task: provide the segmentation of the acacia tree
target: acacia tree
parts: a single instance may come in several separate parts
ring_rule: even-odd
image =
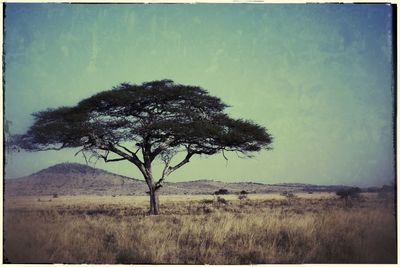
[[[148,82],[138,85],[123,83],[108,91],[104,91],[83,100],[73,107],[61,107],[34,113],[34,123],[25,134],[13,136],[12,142],[16,147],[29,151],[58,150],[65,148],[80,148],[77,153],[103,160],[107,162],[128,161],[137,167],[143,176],[149,188],[150,202],[150,214],[159,214],[158,193],[166,177],[187,163],[195,155],[211,155],[226,151],[235,151],[250,157],[250,153],[264,149],[271,149],[272,137],[265,128],[250,121],[230,118],[224,111],[227,106],[219,98],[209,95],[207,91],[200,87],[177,84],[170,80]],[[157,158],[164,164],[162,172],[156,179],[151,166]],[[183,151],[185,156],[172,164],[172,158]]]

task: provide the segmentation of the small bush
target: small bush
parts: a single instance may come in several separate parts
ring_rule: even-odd
[[[238,197],[239,200],[243,200],[248,199],[248,198],[247,194],[239,194]]]
[[[206,206],[205,205],[202,209],[204,213],[209,214],[207,213],[212,213],[214,210],[214,208]]]
[[[335,193],[337,194],[335,195],[340,196],[341,199],[346,199],[346,200],[350,199],[359,198],[361,191],[361,189],[357,187],[350,187],[352,188],[344,189],[340,190]]]
[[[218,195],[224,195],[229,194],[229,191],[226,189],[220,189],[213,194]]]
[[[218,197],[217,200],[218,203],[224,204],[228,204],[228,201],[225,199],[221,197]]]
[[[239,200],[243,200],[248,199],[247,195],[239,195],[238,198]]]

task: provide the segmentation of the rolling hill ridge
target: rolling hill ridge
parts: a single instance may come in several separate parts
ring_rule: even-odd
[[[75,163],[61,163],[42,170],[25,177],[10,179],[5,179],[4,186],[4,191],[6,195],[50,195],[54,194],[63,195],[145,195],[148,190],[146,183],[144,181],[120,175],[86,165]],[[160,194],[211,194],[219,189],[223,188],[233,193],[237,193],[243,190],[252,193],[266,193],[288,191],[335,191],[345,186],[324,186],[294,183],[271,184],[267,184],[247,182],[240,182],[232,183],[209,180],[195,180],[197,181],[179,182],[166,182],[161,190]]]

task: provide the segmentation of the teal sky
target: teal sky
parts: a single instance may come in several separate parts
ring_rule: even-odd
[[[191,162],[169,177],[170,181],[209,179],[228,181],[249,181],[269,183],[294,182],[366,186],[388,184],[394,181],[393,126],[393,84],[391,6],[383,4],[368,5],[360,4],[292,4],[288,5],[268,4],[123,4],[93,5],[65,4],[6,4],[5,16],[5,119],[10,120],[12,133],[24,133],[32,122],[31,113],[51,107],[74,105],[84,98],[123,82],[139,83],[167,78],[183,84],[199,85],[231,106],[227,111],[232,117],[250,119],[268,128],[274,137],[273,150],[257,153],[253,159],[242,159],[233,154],[228,154],[228,162],[220,155],[193,158]],[[20,177],[60,162],[85,162],[81,156],[74,157],[75,149],[58,152],[13,153],[7,156],[6,177]],[[121,174],[141,178],[134,166],[118,162],[105,164],[99,161],[96,166]]]

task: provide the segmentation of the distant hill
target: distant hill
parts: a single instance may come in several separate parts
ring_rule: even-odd
[[[25,177],[5,180],[5,195],[50,195],[54,194],[63,195],[145,195],[148,190],[146,183],[144,181],[116,174],[100,169],[77,163],[62,163],[50,167]],[[211,194],[222,188],[227,190],[232,193],[237,193],[244,190],[250,193],[266,193],[288,191],[335,191],[345,186],[323,186],[293,183],[271,184],[254,183],[250,182],[231,183],[209,180],[198,180],[187,182],[167,182],[161,190],[161,194]]]
[[[143,181],[119,175],[85,165],[76,163],[62,163],[50,167],[25,177],[5,180],[5,193],[15,195],[50,195],[56,193],[60,195],[94,195],[140,193],[146,191],[146,185]]]

